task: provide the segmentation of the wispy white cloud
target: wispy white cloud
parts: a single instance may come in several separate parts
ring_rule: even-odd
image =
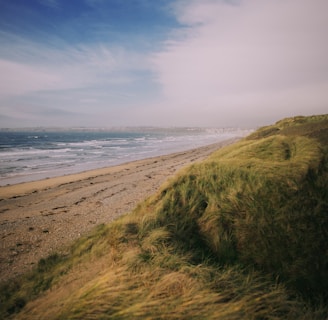
[[[135,72],[142,70],[147,66],[143,55],[132,52],[127,52],[122,48],[117,47],[112,49],[102,45],[82,45],[75,47],[66,46],[59,49],[54,46],[47,46],[25,40],[17,41],[6,51],[15,53],[11,57],[0,58],[0,96],[15,95],[46,91],[74,89],[88,87],[95,87],[99,85],[103,87],[107,85],[130,83],[136,80]]]
[[[9,61],[4,60],[0,60],[0,71],[1,75],[0,82],[0,92],[1,96],[28,93],[26,92],[35,91],[49,89],[56,86],[60,85],[60,77],[56,74],[47,72],[47,70],[43,70],[40,68],[37,69],[28,65],[21,64]]]

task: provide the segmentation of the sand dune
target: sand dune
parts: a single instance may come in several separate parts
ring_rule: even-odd
[[[133,162],[113,167],[89,171],[78,174],[54,178],[4,187],[0,187],[0,234],[1,240],[0,263],[0,282],[10,279],[29,270],[37,263],[40,258],[45,257],[53,252],[63,251],[73,240],[85,234],[98,224],[110,222],[121,215],[130,211],[135,207],[137,203],[154,193],[166,179],[175,174],[177,170],[187,165],[205,158],[220,147],[236,141],[236,138],[227,141],[187,151]]]

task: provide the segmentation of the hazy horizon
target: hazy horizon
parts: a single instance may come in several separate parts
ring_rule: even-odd
[[[286,117],[302,115],[324,114],[328,112],[328,0],[280,0],[274,1],[252,0],[129,0],[33,0],[29,1],[13,0],[0,0],[0,128],[55,127],[228,127],[254,128],[270,124]]]
[[[112,126],[104,127],[79,126],[74,127],[64,126],[44,126],[16,127],[4,127],[0,128],[0,132],[4,132],[8,131],[15,132],[15,131],[20,132],[44,132],[48,131],[49,132],[53,131],[56,132],[64,131],[71,132],[69,131],[93,132],[91,131],[100,132],[129,132],[127,131],[134,132],[154,132],[158,131],[161,132],[166,130],[169,131],[188,131],[186,130],[195,131],[204,131],[209,130],[227,132],[232,130],[251,131],[257,129],[257,127],[229,127],[231,126],[224,127],[202,126],[204,127],[196,126],[134,126]]]

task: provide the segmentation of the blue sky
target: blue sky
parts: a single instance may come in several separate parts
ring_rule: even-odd
[[[268,124],[288,116],[328,113],[328,1],[323,0],[83,0],[0,0],[0,127],[65,126],[178,126],[253,127]]]

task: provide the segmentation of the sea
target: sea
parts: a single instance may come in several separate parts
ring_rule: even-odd
[[[187,150],[237,137],[246,136],[252,130],[246,129],[222,128],[146,128],[126,128],[104,129],[77,128],[68,130],[58,129],[44,129],[0,130],[0,186],[9,185],[70,174],[116,165],[128,162]]]

